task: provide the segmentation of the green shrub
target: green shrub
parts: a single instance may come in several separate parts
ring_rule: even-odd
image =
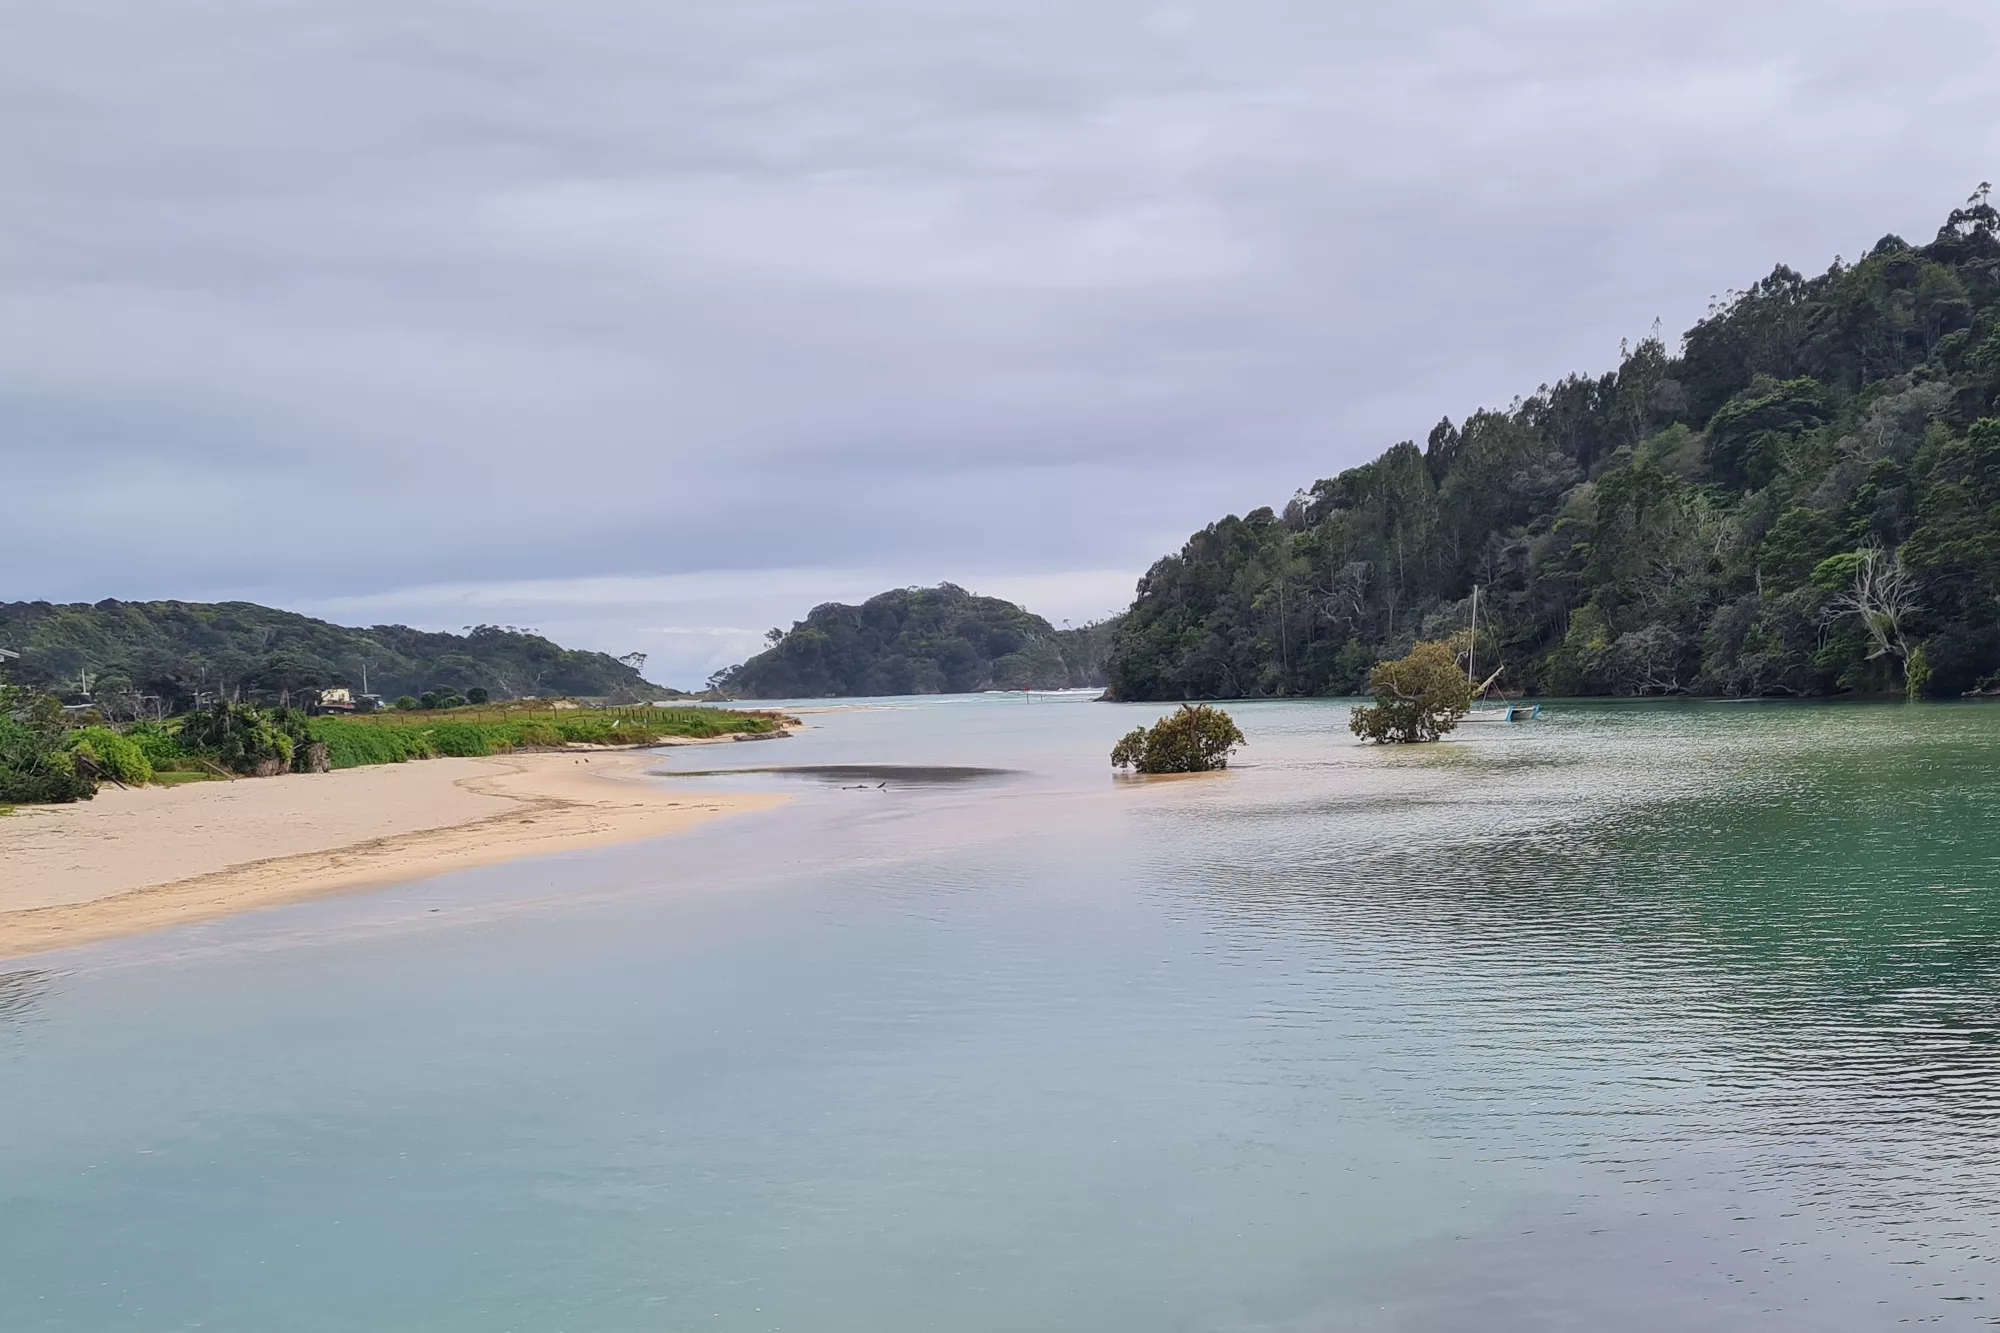
[[[555,726],[546,722],[533,721],[520,724],[516,736],[516,743],[519,748],[548,749],[560,748],[564,743],[563,736]]]
[[[1911,651],[1905,668],[1907,697],[1912,701],[1922,699],[1929,689],[1934,673],[1924,646],[1920,644]]]
[[[465,722],[444,722],[426,729],[438,754],[450,757],[481,757],[513,748],[506,728]]]
[[[666,737],[772,733],[782,726],[777,717],[713,709],[639,709],[545,711],[502,709],[499,717],[477,714],[449,720],[407,710],[364,718],[325,717],[312,720],[309,737],[327,746],[330,767],[337,769],[439,756],[480,757],[522,749],[556,749],[568,744],[645,745]],[[483,715],[493,720],[470,720]]]
[[[174,733],[154,723],[140,722],[128,727],[123,734],[138,746],[157,775],[160,771],[173,768],[188,758]]]
[[[329,717],[316,719],[310,724],[313,738],[327,746],[329,766],[335,770],[433,757],[436,752],[425,733],[413,728],[380,726]]]
[[[184,750],[209,756],[221,766],[246,775],[268,775],[290,770],[297,744],[309,734],[306,718],[292,710],[262,710],[250,705],[220,702],[209,709],[190,714],[181,726],[180,743]]]
[[[419,707],[419,700],[406,694],[397,698],[394,702],[393,707],[398,710],[407,711],[413,710]]]
[[[64,749],[65,723],[60,704],[52,697],[16,687],[0,686],[0,804],[65,803],[93,797],[97,787],[90,774],[79,770],[71,753]]]
[[[1470,708],[1472,686],[1451,645],[1442,641],[1418,642],[1406,658],[1379,663],[1370,673],[1369,685],[1377,703],[1352,711],[1349,726],[1356,735],[1377,743],[1410,743],[1434,741],[1452,730]]]
[[[1135,728],[1119,741],[1110,755],[1114,767],[1131,767],[1144,774],[1184,773],[1226,769],[1230,752],[1247,741],[1228,714],[1209,705],[1185,705],[1179,710],[1162,719],[1150,729]]]
[[[131,738],[105,726],[91,726],[69,733],[65,745],[87,770],[127,786],[145,786],[153,780],[153,767],[141,745]]]
[[[40,750],[24,763],[9,762],[21,756],[7,753],[15,749],[19,738],[8,733],[21,730],[11,719],[0,718],[0,804],[66,803],[93,798],[96,791],[95,781],[78,769],[71,754],[57,750]]]

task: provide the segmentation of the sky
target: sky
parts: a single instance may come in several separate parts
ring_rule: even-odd
[[[1571,371],[1602,372],[1658,321],[1671,344],[1719,296],[1784,262],[1811,273],[1893,231],[1919,241],[2000,165],[2000,8],[1988,0],[1344,3],[1340,0],[1067,0],[478,0],[0,0],[0,600],[251,599],[353,624],[526,625],[574,646],[647,654],[655,681],[694,686],[821,602],[947,580],[1076,624],[1123,608],[1148,564],[1224,513],[1242,513]]]

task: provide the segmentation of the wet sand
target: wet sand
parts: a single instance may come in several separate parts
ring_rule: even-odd
[[[0,957],[11,957],[212,918],[230,913],[533,855],[677,833],[719,815],[770,808],[786,798],[762,794],[701,795],[665,789],[642,779],[653,758],[643,752],[598,750],[423,761],[303,775],[125,791],[108,787],[93,801],[69,806],[24,807],[0,820]]]

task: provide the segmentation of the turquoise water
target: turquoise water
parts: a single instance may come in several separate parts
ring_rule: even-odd
[[[1114,782],[1102,761],[1116,735],[1160,710],[1012,695],[817,713],[798,739],[664,753],[667,784],[793,792],[789,806],[682,837],[504,866],[0,966],[0,1329],[906,1331],[1844,1329],[1985,1327],[2000,1317],[2000,710],[1973,707],[1565,706],[1541,722],[1395,752],[1355,746],[1336,704],[1254,704],[1234,709],[1251,745],[1228,775]]]

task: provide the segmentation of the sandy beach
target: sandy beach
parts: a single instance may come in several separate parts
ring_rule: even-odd
[[[66,806],[24,807],[0,820],[0,957],[11,957],[226,915],[233,912],[544,853],[671,834],[724,814],[770,808],[786,798],[774,795],[703,795],[671,791],[641,778],[654,759],[644,752],[602,750],[421,761],[340,771],[126,791],[108,787],[93,801]]]

